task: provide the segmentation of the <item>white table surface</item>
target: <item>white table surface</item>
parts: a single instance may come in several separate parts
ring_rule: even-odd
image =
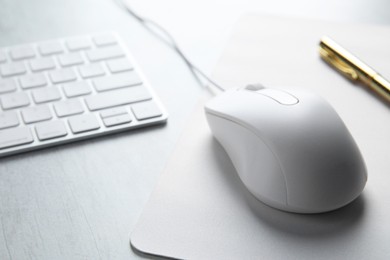
[[[124,133],[0,159],[0,259],[133,259],[139,257],[129,248],[129,236],[161,173],[200,94],[201,90],[182,61],[134,20],[118,8],[114,0],[0,0],[0,46],[5,46],[60,37],[115,30],[120,33],[134,54],[170,114],[167,125]],[[250,0],[214,1],[200,0],[191,2],[174,0],[159,1],[138,0],[130,2],[139,13],[158,21],[172,33],[191,59],[210,74],[238,17],[246,12],[259,12],[357,23],[390,24],[388,13],[390,2],[383,0],[335,1],[282,1]]]

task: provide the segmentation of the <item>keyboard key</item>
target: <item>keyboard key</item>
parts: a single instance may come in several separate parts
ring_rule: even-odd
[[[0,94],[10,92],[15,91],[17,87],[15,81],[12,79],[0,79]]]
[[[108,92],[103,93],[85,98],[87,105],[90,110],[96,110],[113,107],[128,104],[135,102],[151,99],[152,97],[146,88],[141,86],[135,86],[137,87],[126,88]]]
[[[0,51],[0,63],[6,62],[7,59],[5,53],[2,51]]]
[[[78,81],[80,82],[69,83],[64,85],[63,88],[66,96],[70,98],[71,97],[79,96],[84,95],[90,94],[92,92],[91,89],[90,85],[85,81]]]
[[[35,52],[32,46],[21,46],[19,47],[15,47],[11,49],[10,53],[13,60],[18,60],[30,58],[35,57]]]
[[[74,65],[83,64],[84,62],[80,54],[78,53],[68,53],[70,54],[66,54],[59,56],[59,61],[62,66],[70,66]]]
[[[74,71],[70,68],[66,69],[61,69],[53,71],[52,70],[49,74],[51,79],[53,83],[61,83],[71,81],[73,81],[77,79],[77,77]]]
[[[15,128],[3,130],[0,131],[0,149],[2,149],[25,144],[32,143],[34,140],[30,130],[29,127],[17,127],[19,128]]]
[[[101,35],[97,35],[93,37],[93,40],[97,46],[103,46],[117,44],[117,41],[113,34],[102,34]]]
[[[41,73],[37,74],[31,74],[20,77],[20,81],[21,87],[25,89],[30,88],[45,86],[47,84],[46,77]]]
[[[56,54],[64,52],[63,51],[62,45],[58,42],[47,42],[45,43],[41,43],[39,46],[40,53],[43,55],[49,55]]]
[[[105,72],[102,66],[102,65],[98,64],[91,64],[79,67],[79,71],[82,77],[84,78],[88,78],[92,77],[101,76],[105,74]]]
[[[62,117],[72,115],[79,114],[84,112],[84,109],[80,101],[76,99],[74,100],[69,100],[55,103],[54,106],[55,111],[58,117]]]
[[[115,58],[122,57],[125,55],[122,49],[118,46],[108,46],[110,47],[106,47],[98,49],[87,51],[86,53],[89,60],[95,62],[93,61],[98,61]]]
[[[61,99],[61,96],[59,91],[56,87],[52,86],[53,87],[48,87],[35,90],[32,93],[33,98],[36,104],[37,103],[41,103],[53,101]]]
[[[100,112],[100,116],[103,118],[111,117],[112,116],[124,114],[128,113],[125,107],[116,107],[114,108],[107,109],[105,110]]]
[[[128,114],[121,114],[123,115],[118,115],[105,118],[103,118],[103,122],[106,127],[109,127],[123,124],[128,123],[130,123],[132,120],[131,116]]]
[[[19,120],[16,112],[14,111],[10,111],[6,112],[1,112],[0,115],[0,129],[2,129],[12,127],[19,125]]]
[[[41,123],[37,124],[35,128],[38,138],[41,141],[65,136],[68,134],[65,126],[64,122],[60,120],[55,120],[57,121],[53,121]]]
[[[135,104],[132,106],[132,110],[137,120],[143,120],[161,116],[163,114],[162,113],[156,103],[152,101],[148,101],[150,102],[145,102],[137,104]]]
[[[41,58],[35,59],[30,61],[30,66],[33,71],[39,71],[43,70],[54,69],[55,68],[55,64],[53,59],[50,57],[44,57],[46,58]]]
[[[130,71],[132,72],[127,72],[105,77],[104,78],[94,79],[93,82],[94,85],[96,90],[100,92],[119,88],[134,86],[142,84],[142,82],[140,78],[136,72],[134,71]]]
[[[72,38],[67,40],[66,44],[69,50],[74,51],[85,49],[87,49],[91,48],[91,43],[89,39],[85,37],[80,37],[76,38]]]
[[[21,110],[23,120],[26,124],[38,122],[48,120],[50,120],[52,117],[51,111],[47,105],[43,105],[39,106],[31,107]]]
[[[122,124],[129,123],[133,120],[132,119],[129,113],[126,109],[125,107],[115,107],[117,108],[113,108],[105,110],[99,113],[103,121],[104,125],[108,127]]]
[[[14,62],[12,63],[4,64],[0,66],[0,71],[1,75],[5,77],[10,76],[18,75],[26,73],[26,69],[24,63],[22,62]]]
[[[100,128],[99,122],[94,114],[89,114],[87,115],[82,115],[76,116],[69,118],[68,122],[73,133],[78,133],[95,130]]]
[[[3,109],[10,109],[20,107],[28,106],[30,103],[29,99],[27,94],[23,92],[16,92],[18,93],[7,94],[1,97],[1,104]]]
[[[125,58],[121,58],[121,59],[108,60],[107,64],[111,72],[114,73],[128,71],[133,69],[133,67],[129,60]]]

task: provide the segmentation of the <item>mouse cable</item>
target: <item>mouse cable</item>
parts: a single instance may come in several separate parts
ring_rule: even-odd
[[[200,77],[201,77],[221,91],[225,91],[226,90],[209,77],[200,69],[190,61],[186,55],[182,52],[174,38],[167,30],[157,23],[152,20],[143,17],[139,15],[127,4],[125,0],[121,0],[117,3],[123,8],[133,17],[137,20],[149,31],[160,40],[176,52],[184,61],[187,65],[193,75],[198,82],[202,87],[207,87],[207,85],[204,85]],[[160,35],[157,31],[153,28],[156,28],[160,33]],[[162,33],[166,37],[164,38],[161,34]]]

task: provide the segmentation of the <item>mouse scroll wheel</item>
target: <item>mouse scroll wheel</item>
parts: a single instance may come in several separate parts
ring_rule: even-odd
[[[270,98],[283,105],[294,105],[298,103],[299,101],[296,97],[292,95],[287,92],[281,90],[273,89],[265,88],[267,89],[263,89],[256,91],[258,93],[266,96]]]
[[[248,90],[252,91],[256,91],[261,90],[266,88],[263,85],[259,84],[250,84],[246,86],[245,89]]]

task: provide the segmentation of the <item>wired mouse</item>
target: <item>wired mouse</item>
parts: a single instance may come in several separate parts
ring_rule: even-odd
[[[321,97],[316,94],[300,89],[283,89],[265,88],[259,85],[250,85],[244,88],[228,90],[209,101],[205,106],[205,110],[208,123],[213,134],[228,154],[240,178],[246,187],[257,199],[270,206],[285,211],[300,213],[319,213],[334,210],[346,205],[358,197],[364,188],[367,180],[367,173],[363,158],[356,143],[342,120],[334,109]]]

